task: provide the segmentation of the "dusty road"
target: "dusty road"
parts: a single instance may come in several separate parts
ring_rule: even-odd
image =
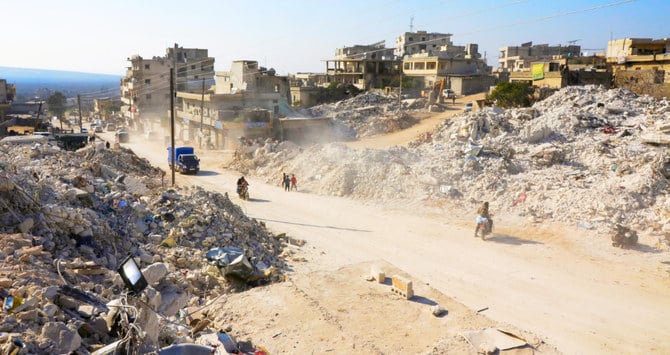
[[[489,308],[483,314],[495,320],[508,323],[544,337],[560,351],[571,354],[646,353],[670,353],[670,283],[666,269],[670,259],[667,252],[648,247],[637,250],[613,249],[606,240],[598,239],[584,231],[562,226],[541,230],[532,229],[525,221],[500,216],[496,235],[485,241],[473,238],[468,214],[453,210],[452,216],[413,212],[340,198],[314,195],[308,191],[286,192],[280,187],[250,178],[251,201],[243,202],[234,197],[234,181],[239,177],[237,173],[217,168],[217,163],[214,159],[206,162],[199,176],[184,176],[177,174],[177,184],[192,184],[229,194],[234,201],[238,201],[248,215],[266,223],[271,230],[305,240],[314,248],[315,257],[308,267],[314,270],[331,270],[355,263],[382,259],[427,283],[432,287],[474,309]],[[163,147],[131,142],[127,146],[159,167],[166,168],[166,152]]]

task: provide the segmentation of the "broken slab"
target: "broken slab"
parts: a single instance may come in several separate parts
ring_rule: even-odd
[[[486,329],[467,331],[460,333],[472,346],[477,352],[495,348],[501,351],[522,347],[528,345],[527,341],[513,333],[497,328],[484,328]]]

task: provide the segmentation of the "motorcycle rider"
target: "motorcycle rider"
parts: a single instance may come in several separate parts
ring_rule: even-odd
[[[243,187],[247,187],[249,185],[247,181],[245,180],[244,176],[241,176],[237,181],[237,192],[239,195]]]
[[[477,226],[482,223],[487,223],[486,230],[489,234],[492,230],[493,222],[490,215],[489,208],[489,202],[487,201],[481,205],[477,211],[478,216],[477,219]]]

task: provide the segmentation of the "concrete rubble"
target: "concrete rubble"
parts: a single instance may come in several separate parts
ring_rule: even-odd
[[[410,127],[417,122],[413,115],[417,112],[425,112],[426,100],[421,98],[417,99],[408,99],[400,101],[397,96],[365,92],[348,99],[334,103],[318,105],[308,109],[307,114],[312,117],[329,117],[336,129],[340,140],[352,140],[392,132]]]
[[[202,307],[222,295],[247,288],[249,284],[229,282],[204,257],[211,247],[239,247],[264,277],[256,283],[283,281],[285,235],[276,236],[267,231],[264,225],[247,217],[227,196],[194,188],[167,188],[162,185],[163,172],[126,149],[106,149],[96,146],[69,152],[47,145],[38,145],[0,146],[0,290],[5,301],[0,314],[0,353],[4,353],[15,339],[20,339],[25,345],[24,354],[91,352],[118,339],[110,331],[104,304],[126,298],[124,284],[116,270],[123,259],[130,254],[137,261],[149,283],[139,299],[136,325],[142,330],[145,349],[154,349],[172,344],[194,342],[188,326],[179,326],[179,312],[189,307]],[[69,287],[78,290],[74,295]]]
[[[623,89],[607,90],[599,86],[566,87],[529,108],[505,110],[493,107],[466,113],[446,120],[433,132],[410,143],[408,147],[394,147],[382,150],[352,149],[341,143],[326,144],[300,148],[287,142],[277,144],[273,152],[237,160],[232,165],[247,174],[265,177],[269,183],[277,183],[282,172],[295,173],[301,182],[301,190],[319,194],[378,200],[385,203],[395,202],[405,207],[446,205],[474,212],[477,204],[489,200],[492,211],[515,214],[535,223],[549,220],[562,222],[608,234],[616,224],[624,224],[634,229],[667,237],[670,233],[670,198],[666,192],[670,175],[670,157],[666,145],[670,143],[670,102],[633,94]],[[357,106],[342,103],[346,108],[344,116]],[[328,107],[336,112],[337,104]],[[331,116],[338,117],[339,113],[329,112]]]

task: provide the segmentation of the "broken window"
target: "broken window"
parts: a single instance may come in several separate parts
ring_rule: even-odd
[[[144,67],[145,70],[149,70],[150,68],[150,64],[145,64]]]
[[[145,85],[146,83],[147,85],[151,83],[151,79],[145,79],[144,81]]]

